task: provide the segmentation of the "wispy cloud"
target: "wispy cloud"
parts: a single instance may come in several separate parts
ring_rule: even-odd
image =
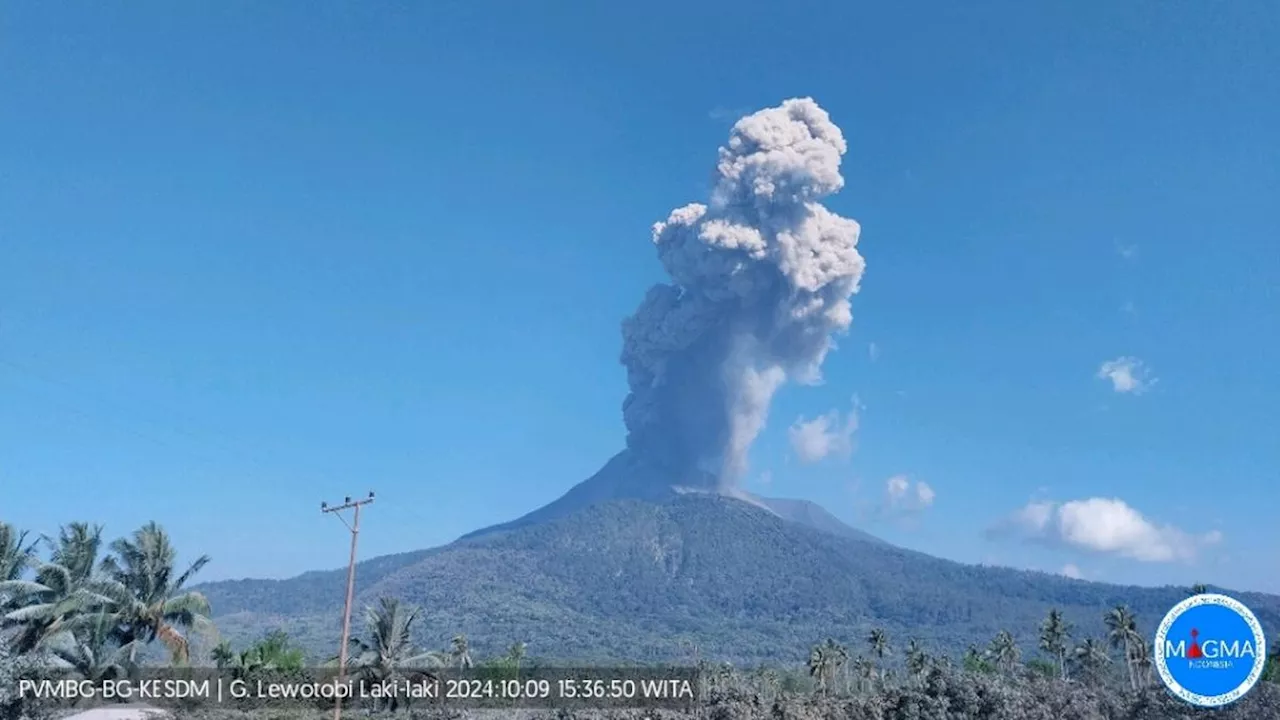
[[[1116,393],[1140,394],[1144,392],[1157,382],[1143,362],[1135,357],[1124,356],[1102,363],[1096,374],[1096,378],[1110,381]]]
[[[1131,261],[1136,259],[1138,257],[1139,249],[1136,244],[1117,244],[1116,249],[1117,254],[1123,259]]]
[[[751,112],[751,108],[747,107],[729,108],[722,106],[717,106],[708,112],[708,119],[718,122],[735,122],[747,115]]]
[[[875,342],[873,341],[868,344],[868,357],[873,363],[879,359],[881,353],[880,346]]]
[[[891,477],[886,481],[885,494],[885,508],[891,512],[896,513],[921,511],[931,506],[936,498],[936,492],[930,485],[922,481],[912,481],[908,476],[900,474]]]
[[[847,456],[852,453],[854,445],[853,437],[859,426],[859,406],[855,398],[854,406],[842,419],[841,412],[834,410],[810,420],[800,416],[787,431],[792,449],[803,464],[817,462],[829,456]]]
[[[1072,579],[1083,579],[1083,574],[1079,567],[1072,563],[1067,563],[1062,568],[1059,574]]]
[[[1033,501],[1005,517],[987,530],[990,537],[1011,537],[1147,562],[1190,562],[1195,560],[1201,551],[1222,542],[1222,534],[1217,530],[1197,535],[1168,524],[1157,525],[1119,498],[1095,497],[1061,503],[1050,501]]]

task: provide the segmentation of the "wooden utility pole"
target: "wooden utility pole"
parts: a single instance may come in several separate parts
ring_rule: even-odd
[[[365,499],[353,500],[348,495],[342,505],[331,507],[325,502],[321,502],[322,513],[334,513],[350,531],[351,537],[346,593],[339,659],[338,683],[341,684],[345,679],[350,633],[350,623],[353,601],[356,557],[361,507],[374,501],[374,494],[372,490]],[[340,720],[342,704],[340,697],[335,699],[334,720]],[[352,508],[354,512],[353,521],[349,524],[340,512]]]

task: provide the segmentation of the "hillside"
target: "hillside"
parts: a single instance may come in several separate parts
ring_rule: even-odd
[[[360,607],[388,594],[424,607],[420,643],[442,648],[453,634],[465,631],[478,655],[494,652],[517,640],[528,642],[531,655],[599,661],[688,658],[695,642],[702,656],[744,662],[800,659],[812,642],[828,636],[855,641],[874,625],[887,628],[900,646],[909,634],[933,648],[959,651],[969,643],[986,643],[1000,628],[1012,629],[1030,649],[1036,626],[1050,607],[1062,608],[1083,634],[1100,634],[1103,610],[1122,602],[1134,607],[1145,632],[1185,593],[1184,589],[1121,587],[1032,572],[963,565],[891,546],[880,541],[824,531],[784,518],[756,504],[714,495],[688,494],[657,502],[627,499],[604,502],[556,518],[467,538],[438,549],[372,559],[358,566]],[[308,573],[290,580],[218,582],[201,587],[211,600],[219,627],[232,639],[245,640],[273,626],[286,627],[320,655],[336,645],[344,571]],[[1241,593],[1271,631],[1280,629],[1280,597]]]
[[[808,500],[762,497],[736,489],[727,490],[719,488],[715,477],[705,472],[680,475],[667,468],[655,467],[646,459],[628,450],[624,450],[613,457],[594,475],[573,487],[561,497],[512,521],[476,530],[463,536],[464,540],[544,522],[576,513],[594,505],[614,500],[629,499],[660,503],[688,494],[723,494],[764,508],[783,519],[836,535],[870,541],[881,542],[877,538],[847,525],[818,505]]]

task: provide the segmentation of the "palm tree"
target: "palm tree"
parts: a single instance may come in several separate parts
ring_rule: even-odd
[[[449,660],[444,653],[435,651],[416,652],[411,641],[412,627],[420,612],[419,608],[403,605],[396,598],[383,597],[377,606],[367,607],[365,617],[368,640],[352,638],[351,642],[354,652],[350,665],[362,679],[380,683],[394,680],[408,672],[425,667],[444,667]],[[388,709],[395,710],[398,706],[398,698],[394,696],[385,699]]]
[[[1132,646],[1134,654],[1135,681],[1139,687],[1144,687],[1150,684],[1152,680],[1152,648],[1145,638],[1139,636],[1134,639]]]
[[[809,675],[814,679],[816,692],[825,693],[827,690],[826,684],[827,668],[829,661],[824,652],[821,644],[812,646],[806,666]]]
[[[1001,630],[993,640],[989,652],[990,656],[999,668],[1006,673],[1010,673],[1020,660],[1020,650],[1015,639],[1009,631]]]
[[[873,628],[867,636],[867,641],[873,655],[881,662],[891,651],[886,631],[880,628]]]
[[[1094,638],[1087,638],[1073,649],[1073,660],[1079,667],[1084,675],[1096,680],[1101,669],[1111,662],[1111,658],[1108,654],[1104,643]]]
[[[908,644],[905,651],[906,663],[907,670],[912,678],[917,680],[922,677],[928,666],[928,657],[917,640],[911,639]]]
[[[98,622],[84,628],[79,632],[61,631],[47,640],[44,646],[55,665],[72,671],[82,679],[97,683],[103,680],[120,678],[126,675],[131,666],[130,655],[133,648],[126,646],[118,646],[111,642],[112,627],[104,622]],[[97,619],[102,620],[103,616],[99,615]]]
[[[302,648],[294,647],[288,635],[285,631],[277,629],[269,634],[250,649],[262,666],[272,669],[285,670],[301,670],[305,663],[305,656]]]
[[[1070,638],[1072,628],[1058,609],[1052,609],[1044,622],[1040,626],[1039,648],[1051,655],[1057,661],[1060,679],[1066,679],[1067,675],[1066,666],[1067,644]]]
[[[246,650],[238,654],[234,653],[229,643],[221,642],[212,649],[211,658],[218,669],[231,669],[235,677],[243,678],[251,672],[265,670],[294,671],[302,669],[305,663],[305,654],[301,649],[293,646],[287,634],[282,630],[275,630]]]
[[[89,580],[93,575],[102,544],[103,525],[92,525],[82,522],[74,522],[60,528],[58,540],[55,542],[48,538],[43,538],[50,551],[50,561],[67,569],[75,579],[82,581]]]
[[[828,638],[826,642],[826,651],[832,659],[832,666],[830,672],[830,678],[833,682],[837,675],[840,675],[847,665],[849,658],[848,650],[842,645],[836,642],[832,639]],[[845,688],[847,691],[847,675],[846,677]]]
[[[863,692],[869,688],[871,679],[874,672],[874,664],[869,660],[860,654],[852,663],[852,669],[858,680],[858,688],[859,692]]]
[[[19,583],[26,570],[32,566],[35,560],[35,542],[26,542],[28,533],[24,531],[20,532],[13,526],[4,522],[0,522],[0,627],[3,627],[3,621],[8,612],[18,606],[22,598],[30,591],[30,587]]]
[[[469,649],[468,641],[465,634],[458,634],[452,638],[451,644],[450,655],[460,670],[471,668],[473,664]]]
[[[845,666],[849,657],[847,649],[829,637],[824,643],[815,646],[811,651],[808,667],[810,675],[814,677],[819,691],[824,692],[829,691],[839,673]]]
[[[235,653],[230,643],[224,640],[213,647],[211,651],[211,658],[217,669],[225,669],[235,667],[239,662],[241,656]]]
[[[0,582],[18,580],[24,571],[30,567],[35,551],[35,541],[26,542],[27,532],[20,532],[13,526],[0,520]]]
[[[205,629],[211,627],[209,602],[200,592],[184,590],[186,584],[211,560],[206,554],[199,557],[180,574],[174,572],[177,555],[166,532],[153,521],[134,532],[131,537],[117,539],[109,545],[112,552],[100,565],[105,579],[96,586],[112,601],[111,616],[119,627],[118,634],[122,646],[140,641],[150,642],[158,639],[167,646],[175,663],[184,664],[189,660],[189,641],[179,630]]]
[[[826,644],[816,644],[809,652],[809,661],[807,665],[809,672],[809,677],[813,678],[814,686],[819,693],[826,694],[828,690],[827,679],[831,672],[831,665],[834,660],[827,651]]]
[[[1107,612],[1104,619],[1108,632],[1108,641],[1112,647],[1123,649],[1130,688],[1136,690],[1137,682],[1135,672],[1133,647],[1135,639],[1139,637],[1136,627],[1136,617],[1126,605],[1120,605]]]
[[[11,608],[0,619],[0,628],[15,631],[9,641],[14,651],[24,653],[39,649],[61,632],[77,630],[93,612],[100,612],[110,601],[96,587],[94,568],[101,544],[102,527],[80,522],[61,527],[58,539],[43,538],[43,542],[50,550],[50,561],[43,562],[30,555],[28,561],[35,570],[33,580],[12,579],[0,582],[0,594],[8,597]]]

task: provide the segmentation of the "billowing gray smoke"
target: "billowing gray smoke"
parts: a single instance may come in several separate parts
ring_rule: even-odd
[[[785,381],[816,382],[834,334],[847,329],[851,321],[850,297],[856,292],[865,264],[856,249],[860,228],[856,222],[830,213],[819,201],[843,187],[839,166],[847,146],[839,129],[812,99],[795,99],[740,119],[732,130],[728,144],[720,149],[714,188],[708,204],[690,204],[673,211],[665,222],[655,224],[652,238],[671,283],[652,286],[635,314],[623,323],[623,359],[631,389],[623,405],[630,451],[682,480],[707,472],[721,488],[732,486],[746,470],[748,449],[763,427],[773,394]]]

